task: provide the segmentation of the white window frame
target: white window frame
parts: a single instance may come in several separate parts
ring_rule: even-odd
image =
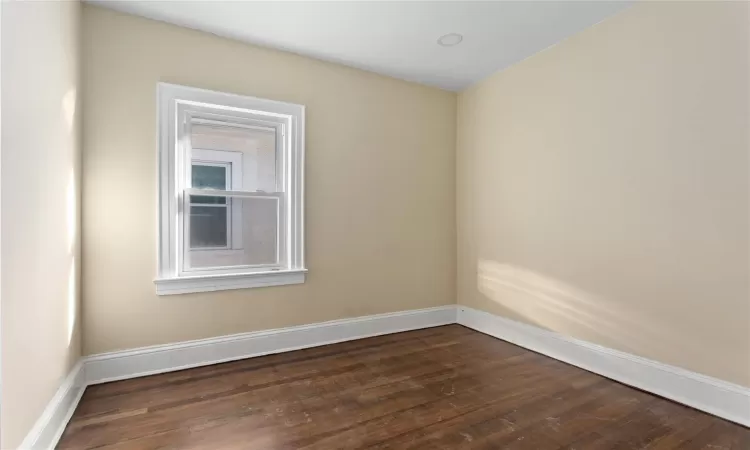
[[[159,82],[157,88],[158,169],[159,189],[158,274],[155,280],[157,294],[162,295],[304,283],[306,271],[304,259],[304,106]],[[186,231],[184,216],[190,195],[257,197],[276,199],[279,205],[279,232],[277,236],[277,265],[218,267],[186,270],[183,263],[189,237]],[[189,136],[191,124],[206,122],[249,128],[262,128],[276,133],[277,176],[277,191],[272,193],[235,190],[219,191],[215,190],[193,189],[190,184],[190,172],[193,159]]]

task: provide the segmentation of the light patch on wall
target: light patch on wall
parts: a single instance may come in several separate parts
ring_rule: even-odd
[[[648,319],[605,299],[581,290],[555,279],[521,267],[481,259],[478,263],[478,289],[486,298],[523,317],[532,323],[547,329],[591,341],[593,336],[606,342],[615,342],[623,349],[634,352],[645,344],[663,351],[679,351],[684,343],[662,328],[657,327],[650,323]],[[586,330],[583,335],[580,330]]]
[[[75,259],[71,259],[69,271],[68,286],[67,311],[67,316],[68,346],[71,344],[77,318],[77,295],[76,297],[77,288],[76,266]]]
[[[68,132],[72,131],[74,123],[75,117],[77,98],[76,94],[77,92],[75,87],[71,87],[64,95],[62,99],[62,112],[64,121],[68,128]]]
[[[72,167],[69,174],[69,178],[66,191],[66,212],[67,234],[68,251],[70,255],[74,255],[74,248],[76,240],[77,228],[77,222],[76,218],[77,214],[76,195],[75,171]]]
[[[77,287],[76,264],[76,250],[75,248],[77,236],[77,211],[76,192],[75,169],[71,167],[67,184],[66,195],[66,215],[68,252],[70,260],[69,276],[68,280],[67,307],[68,345],[71,343],[77,317]]]

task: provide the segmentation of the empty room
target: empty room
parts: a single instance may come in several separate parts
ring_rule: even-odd
[[[1,450],[83,449],[527,449],[675,449],[750,450],[750,3],[742,1],[504,1],[0,0],[0,446]]]

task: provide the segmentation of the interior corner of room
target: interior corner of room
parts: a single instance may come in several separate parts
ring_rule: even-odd
[[[352,448],[376,444],[409,449],[405,436],[447,449],[527,438],[515,448],[550,449],[566,425],[573,431],[583,416],[545,411],[544,400],[558,395],[542,386],[501,386],[499,367],[518,360],[532,365],[514,375],[538,381],[546,370],[562,385],[598,386],[623,413],[588,431],[623,441],[578,441],[578,449],[659,442],[665,450],[684,442],[730,449],[750,444],[750,49],[750,9],[747,2],[487,2],[391,2],[388,7],[369,2],[305,3],[200,2],[175,13],[166,2],[4,1],[0,5],[0,449],[80,448],[123,443],[92,434],[103,415],[139,430],[150,401],[133,393],[145,389],[175,386],[193,376],[179,370],[202,367],[204,379],[261,371],[269,384],[277,379],[259,361],[286,367],[319,357],[344,373],[342,358],[359,368],[399,360],[399,370],[435,369],[478,397],[539,389],[534,419],[514,420],[507,411],[480,419],[499,421],[484,440],[477,438],[479,420],[467,428],[398,419],[395,394],[369,379],[378,369],[338,379],[315,393],[367,384],[374,391],[352,394],[343,408],[387,402],[372,420],[403,420],[401,432],[382,425],[378,441],[351,415],[353,435],[337,430],[313,436],[302,412],[274,425],[300,435],[254,435],[251,448]],[[346,43],[347,32],[365,41],[366,31],[336,27],[306,48],[243,38],[229,27],[241,21],[224,16],[225,32],[202,29],[197,18],[215,10],[200,8],[257,8],[269,17],[284,11],[298,32],[306,22],[366,13],[393,21],[394,32],[414,54],[387,58],[375,27],[366,50]],[[144,444],[182,446],[216,438],[196,420],[190,428]],[[408,391],[425,401],[408,406],[447,405],[454,383]],[[408,32],[415,16],[426,17],[419,30],[452,20],[466,26],[420,37]],[[500,29],[507,40],[472,33],[467,24]],[[250,402],[215,414],[252,418]],[[133,404],[122,411],[112,397],[129,395]],[[584,397],[606,414],[602,397]],[[530,22],[498,19],[500,11]],[[112,404],[86,409],[93,398]],[[656,438],[648,430],[679,430]],[[279,24],[278,37],[297,36]],[[213,365],[235,361],[234,371]]]

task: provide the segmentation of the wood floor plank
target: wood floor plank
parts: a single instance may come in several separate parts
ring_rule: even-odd
[[[452,325],[390,335],[88,387],[59,444],[59,449],[264,449],[494,449],[739,449],[750,450],[750,430],[618,383],[458,325]]]

